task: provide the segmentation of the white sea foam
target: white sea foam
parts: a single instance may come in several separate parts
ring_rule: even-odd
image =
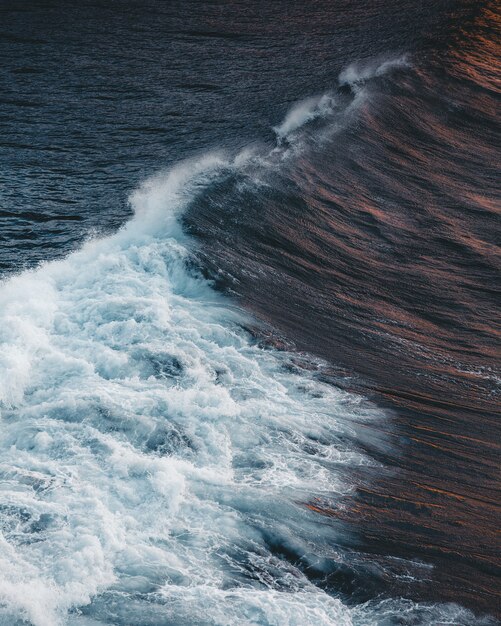
[[[301,504],[313,496],[343,491],[334,469],[341,464],[366,462],[359,454],[338,444],[337,435],[350,429],[350,416],[371,417],[360,399],[284,369],[288,356],[259,348],[240,330],[240,318],[202,279],[187,273],[185,239],[174,216],[196,189],[231,163],[216,155],[184,164],[145,183],[131,198],[137,216],[113,237],[87,243],[78,253],[8,280],[0,286],[1,388],[2,426],[0,438],[2,480],[1,623],[12,624],[15,615],[39,626],[85,621],[70,610],[87,605],[104,592],[144,604],[144,623],[197,623],[203,614],[209,623],[223,623],[218,616],[235,602],[241,615],[262,614],[262,623],[282,623],[288,611],[302,615],[314,600],[319,623],[329,623],[331,609],[342,617],[347,609],[314,588],[296,568],[267,552],[266,533],[315,562],[325,557],[316,551],[329,534]],[[103,620],[106,609],[95,599],[84,619]]]
[[[201,278],[186,271],[187,241],[176,219],[188,201],[215,176],[244,162],[211,155],[183,164],[146,182],[131,198],[136,216],[114,236],[86,243],[78,253],[0,283],[0,482],[0,624],[45,626],[152,625],[339,625],[377,623],[374,607],[351,609],[312,584],[303,572],[313,566],[318,572],[339,559],[333,527],[303,505],[315,496],[330,501],[350,487],[339,479],[338,467],[370,462],[343,442],[356,421],[373,419],[376,410],[357,397],[316,381],[309,372],[294,373],[287,366],[291,355],[259,347],[240,329],[243,318]],[[273,543],[298,556],[296,565],[270,548]]]
[[[274,128],[276,134],[279,139],[289,138],[306,124],[316,119],[328,116],[333,113],[336,103],[334,95],[326,93],[322,95],[308,98],[301,101],[292,107],[281,124]]]
[[[396,57],[380,57],[362,61],[354,62],[340,72],[337,83],[341,86],[349,86],[354,93],[355,99],[347,106],[342,107],[335,92],[331,91],[323,94],[307,98],[298,102],[292,106],[281,123],[273,128],[280,145],[285,139],[289,142],[300,139],[303,128],[316,120],[329,119],[338,112],[340,120],[348,121],[352,112],[363,102],[364,87],[368,81],[399,68],[410,67],[409,55],[401,55]]]
[[[341,86],[350,86],[354,88],[376,77],[379,77],[396,69],[410,67],[410,61],[408,55],[401,55],[396,57],[382,57],[374,58],[364,61],[355,62],[349,65],[340,73],[338,81]]]

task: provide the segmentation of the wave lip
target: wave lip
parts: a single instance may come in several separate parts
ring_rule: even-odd
[[[329,118],[336,112],[348,112],[360,102],[362,87],[372,80],[400,68],[410,68],[409,56],[404,54],[396,57],[385,56],[352,63],[342,70],[338,77],[338,92],[332,91],[306,98],[293,105],[281,123],[273,128],[280,146],[284,141],[291,142],[298,138],[302,130],[314,121]],[[354,100],[347,104],[339,97],[346,88],[355,96]]]
[[[333,94],[326,93],[322,95],[308,98],[301,101],[292,107],[281,124],[275,127],[274,130],[279,140],[288,139],[305,125],[316,119],[325,117],[333,113],[336,105],[336,101]]]
[[[355,62],[349,65],[339,74],[338,80],[339,86],[348,86],[354,89],[373,79],[384,75],[397,69],[407,68],[411,66],[409,55],[405,54],[397,57],[381,57],[360,62]]]

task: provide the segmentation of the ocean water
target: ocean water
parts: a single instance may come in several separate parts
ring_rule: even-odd
[[[0,225],[0,624],[7,626],[328,625],[496,624],[499,616],[500,571],[499,316],[499,10],[493,2],[292,2],[85,2],[70,6],[60,0],[4,2],[0,5],[1,154]]]

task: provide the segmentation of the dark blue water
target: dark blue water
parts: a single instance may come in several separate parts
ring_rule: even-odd
[[[0,286],[1,536],[0,624],[15,624],[457,624],[494,623],[500,603],[499,510],[500,253],[499,186],[499,11],[494,2],[273,3],[213,2],[10,2],[0,5],[0,268],[5,280]]]

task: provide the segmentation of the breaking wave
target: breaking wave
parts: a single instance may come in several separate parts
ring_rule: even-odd
[[[420,624],[447,618],[468,623],[469,613],[456,607],[417,605],[399,599],[350,607],[315,584],[309,571],[327,577],[345,558],[337,545],[339,531],[306,505],[316,499],[335,509],[337,497],[353,487],[341,477],[340,469],[374,462],[348,442],[356,436],[355,423],[382,418],[381,412],[360,397],[321,382],[316,374],[323,364],[302,356],[264,346],[243,328],[250,322],[188,265],[190,241],[177,222],[186,204],[224,171],[241,167],[242,159],[211,155],[181,165],[146,182],[130,199],[136,216],[114,236],[87,242],[80,251],[0,284],[0,378],[2,503],[0,507],[0,624],[12,626],[28,622],[36,626],[118,624],[152,625],[215,624],[326,625],[392,623],[403,611]],[[329,97],[303,103],[289,114],[276,133],[285,136],[331,108]]]

